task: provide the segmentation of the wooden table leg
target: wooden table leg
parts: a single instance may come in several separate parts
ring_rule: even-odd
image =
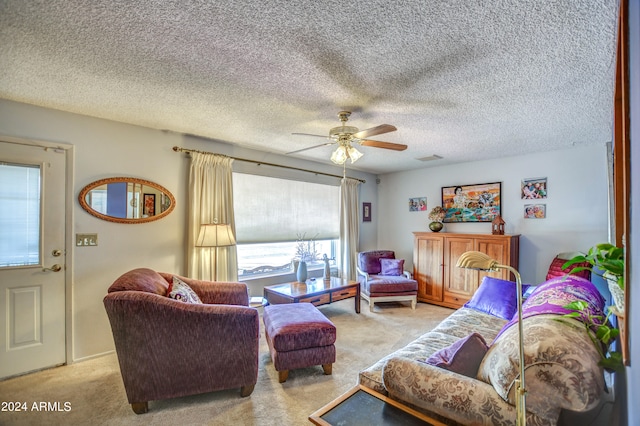
[[[355,309],[356,313],[360,314],[360,304],[361,300],[360,293],[360,285],[358,285],[355,297]]]

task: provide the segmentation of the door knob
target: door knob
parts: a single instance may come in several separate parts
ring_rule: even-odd
[[[43,271],[48,271],[59,272],[62,268],[63,267],[59,264],[55,264],[50,268],[43,268]]]

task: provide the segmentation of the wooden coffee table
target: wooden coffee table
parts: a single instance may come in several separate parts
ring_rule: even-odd
[[[264,297],[269,304],[278,304],[308,302],[316,306],[323,305],[350,298],[355,298],[355,309],[356,313],[360,313],[360,282],[332,277],[329,281],[325,281],[321,278],[313,280],[309,279],[305,283],[297,282],[292,282],[264,287]]]
[[[393,425],[416,426],[420,425],[445,426],[445,424],[429,417],[417,411],[368,388],[360,384],[318,410],[309,416],[310,423],[320,426],[347,425],[352,426],[389,426]]]

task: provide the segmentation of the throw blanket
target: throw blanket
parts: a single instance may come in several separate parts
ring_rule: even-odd
[[[552,279],[538,286],[532,293],[523,303],[523,320],[530,317],[543,314],[550,314],[563,315],[573,312],[562,307],[577,300],[585,301],[588,305],[587,310],[591,316],[598,316],[602,318],[601,324],[605,319],[604,310],[605,300],[595,286],[588,280],[584,278],[569,275]],[[517,312],[512,319],[503,327],[494,340],[494,342],[503,334],[505,330],[518,322]]]

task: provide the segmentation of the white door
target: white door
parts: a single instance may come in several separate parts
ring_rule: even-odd
[[[4,142],[0,139],[0,379],[66,363],[65,330],[65,170],[66,166],[65,153],[60,150]]]

